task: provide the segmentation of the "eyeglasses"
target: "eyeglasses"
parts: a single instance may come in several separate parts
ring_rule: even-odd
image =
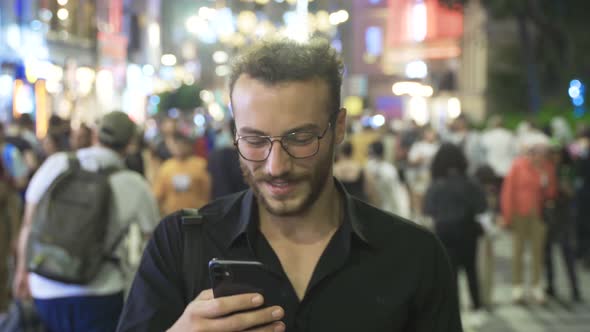
[[[321,135],[314,132],[304,131],[293,132],[282,136],[238,136],[234,144],[242,158],[249,161],[258,162],[265,161],[269,156],[275,141],[279,142],[281,146],[287,153],[291,157],[295,159],[304,159],[314,156],[319,151],[320,141],[325,135],[331,126],[337,112],[333,112],[327,126]]]

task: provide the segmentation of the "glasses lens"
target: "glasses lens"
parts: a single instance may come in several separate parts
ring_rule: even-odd
[[[270,148],[270,144],[269,140],[263,137],[251,136],[239,138],[237,142],[237,147],[241,155],[246,159],[254,161],[262,161],[266,159]]]
[[[289,154],[295,158],[304,158],[309,157],[313,155],[317,152],[319,146],[319,142],[317,134],[313,133],[303,132],[299,132],[290,134],[284,137],[283,141],[283,145],[287,150]]]

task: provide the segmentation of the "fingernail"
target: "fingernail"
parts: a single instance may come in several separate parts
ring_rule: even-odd
[[[256,305],[259,305],[263,303],[263,297],[260,295],[256,295],[256,296],[252,298],[252,303]]]
[[[282,317],[283,313],[282,309],[277,309],[272,312],[272,317],[276,319]]]
[[[278,324],[274,327],[273,331],[276,332],[284,332],[285,330],[285,326],[281,323],[282,324]]]

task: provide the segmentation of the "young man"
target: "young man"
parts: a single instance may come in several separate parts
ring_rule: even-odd
[[[75,284],[62,282],[27,271],[27,251],[29,238],[35,219],[35,214],[45,194],[50,188],[55,179],[69,169],[68,153],[57,153],[48,158],[34,175],[26,193],[25,213],[19,239],[17,264],[14,285],[14,295],[20,298],[32,296],[41,319],[50,332],[85,331],[105,332],[114,330],[123,306],[125,281],[121,260],[124,256],[123,246],[118,245],[114,252],[109,252],[120,262],[104,261],[95,277],[88,284]],[[146,181],[137,173],[124,169],[124,156],[131,138],[135,130],[135,125],[125,113],[116,111],[106,114],[102,119],[98,134],[99,145],[78,150],[76,154],[80,167],[89,171],[114,167],[122,168],[109,176],[111,194],[108,202],[110,219],[103,221],[108,223],[105,248],[113,248],[127,231],[132,223],[138,223],[144,235],[150,234],[158,219],[157,204]]]
[[[173,135],[173,140],[171,146],[172,157],[164,162],[157,172],[153,186],[153,190],[159,205],[162,215],[168,215],[180,209],[192,207],[199,208],[209,202],[210,194],[210,178],[207,168],[207,161],[200,157],[195,156],[192,149],[194,140],[189,136],[177,130]]]
[[[230,96],[236,124],[235,143],[240,154],[240,162],[250,190],[216,201],[201,209],[203,217],[201,239],[183,238],[187,229],[179,213],[169,216],[159,226],[145,252],[120,322],[118,331],[370,331],[374,332],[387,331],[462,331],[456,293],[448,260],[440,243],[432,234],[402,219],[383,212],[349,196],[331,174],[335,148],[344,139],[346,111],[339,108],[343,64],[336,53],[327,43],[315,42],[304,44],[282,40],[262,42],[241,56],[234,64],[230,82]],[[264,297],[253,293],[214,298],[207,277],[207,262],[214,257],[235,260],[256,260],[265,264],[265,273],[259,276],[276,286]],[[186,242],[200,240],[199,251],[182,252]],[[262,306],[268,300],[282,305]],[[198,287],[191,292],[190,284],[196,280]]]

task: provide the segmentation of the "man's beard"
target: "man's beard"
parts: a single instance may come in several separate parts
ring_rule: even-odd
[[[283,217],[300,215],[306,212],[318,199],[330,177],[329,176],[333,161],[333,145],[327,154],[316,162],[316,166],[309,174],[299,175],[287,173],[274,177],[267,174],[262,174],[255,176],[248,168],[240,158],[240,165],[245,181],[252,189],[259,202],[263,205],[270,214]],[[307,183],[309,191],[301,203],[291,209],[278,209],[272,206],[259,186],[266,182],[278,180],[287,181],[292,181],[299,186],[303,183]]]

